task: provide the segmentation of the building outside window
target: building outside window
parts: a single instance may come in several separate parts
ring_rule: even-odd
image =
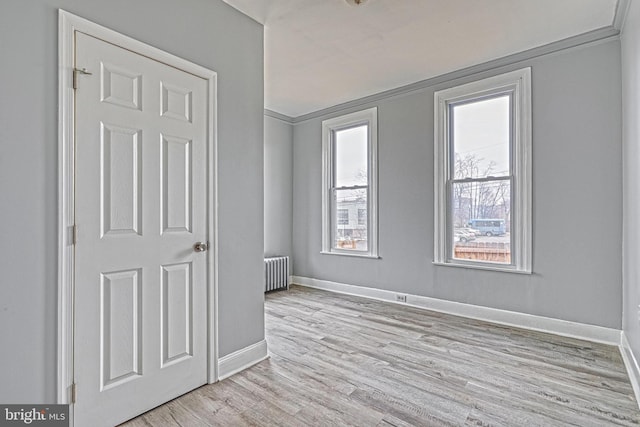
[[[364,208],[358,208],[357,214],[358,218],[358,225],[366,225],[367,221],[367,212],[366,207]]]
[[[348,225],[349,223],[349,210],[347,209],[341,208],[343,209],[337,209],[337,224],[340,225]]]

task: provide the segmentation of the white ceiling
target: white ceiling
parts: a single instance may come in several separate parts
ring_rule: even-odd
[[[292,117],[296,117],[352,100],[409,84],[612,25],[615,17],[617,0],[370,0],[359,6],[348,5],[344,0],[224,0],[229,4],[265,25],[265,108]]]

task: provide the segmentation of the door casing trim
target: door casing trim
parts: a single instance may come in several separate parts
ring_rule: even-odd
[[[194,75],[207,81],[208,90],[207,133],[207,233],[210,249],[207,253],[207,382],[212,383],[218,381],[218,332],[217,328],[218,298],[218,260],[217,115],[217,73],[193,63],[67,12],[59,8],[58,19],[58,74],[59,100],[58,123],[58,257],[57,382],[56,386],[57,404],[71,404],[71,388],[74,380],[73,371],[74,364],[73,355],[74,320],[73,316],[74,290],[74,199],[75,113],[73,79],[75,48],[75,32],[79,31]]]

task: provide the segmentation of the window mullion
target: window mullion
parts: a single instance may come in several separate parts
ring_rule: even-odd
[[[353,190],[364,189],[368,188],[368,185],[358,185],[354,186],[348,186],[336,187],[332,187],[333,189],[338,190]]]
[[[512,180],[514,175],[506,175],[504,176],[498,176],[500,177],[491,176],[480,178],[470,178],[454,179],[450,179],[451,184],[464,183],[477,183],[497,181],[506,180]]]

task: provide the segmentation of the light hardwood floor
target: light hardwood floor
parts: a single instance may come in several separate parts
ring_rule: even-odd
[[[124,424],[128,427],[171,426],[472,426],[631,426],[640,424],[640,413],[619,352],[615,347],[487,323],[389,303],[292,286],[291,290],[266,295],[266,335],[271,358],[220,383],[205,386]]]

